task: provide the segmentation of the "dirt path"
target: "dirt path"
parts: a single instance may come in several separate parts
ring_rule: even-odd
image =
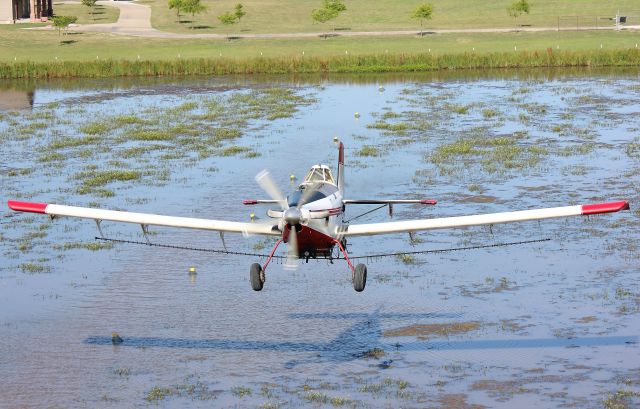
[[[117,1],[99,1],[98,4],[120,8],[119,20],[115,23],[78,25],[73,27],[74,31],[87,32],[100,32],[131,36],[154,38],[168,38],[179,39],[198,38],[225,39],[229,36],[222,34],[186,34],[166,32],[155,29],[151,26],[151,7],[131,2]],[[395,31],[343,31],[339,33],[329,32],[328,35],[338,35],[344,37],[375,36],[413,36],[420,33],[415,30],[397,30]],[[307,33],[282,33],[260,34],[232,34],[236,38],[313,38],[324,34],[319,32],[311,32]],[[514,28],[473,28],[469,29],[433,29],[423,34],[465,33],[504,33],[513,32]],[[523,27],[518,30],[524,32],[540,32],[557,31],[556,27]],[[612,27],[583,27],[579,30],[611,30],[616,28]],[[629,26],[624,29],[640,29],[640,26]],[[78,3],[74,1],[64,3]]]

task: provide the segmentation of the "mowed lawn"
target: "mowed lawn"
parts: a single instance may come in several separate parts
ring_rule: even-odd
[[[267,57],[316,56],[392,53],[414,53],[429,52],[441,54],[451,54],[469,52],[489,52],[545,50],[549,48],[565,50],[589,50],[635,48],[640,42],[639,32],[625,31],[595,31],[527,33],[437,34],[424,36],[368,37],[337,37],[326,39],[246,39],[230,41],[207,39],[163,39],[137,38],[95,33],[76,33],[72,30],[66,35],[60,35],[55,31],[23,30],[20,25],[12,26],[0,26],[0,62],[27,61],[45,62],[59,60],[87,61],[99,59],[119,59],[170,60],[178,58],[217,58],[221,56],[228,58]]]
[[[321,7],[321,0],[201,0],[208,10],[203,14],[182,16],[183,23],[178,23],[175,11],[168,8],[168,0],[142,0],[140,4],[149,4],[152,8],[152,26],[162,30],[189,33],[275,33],[314,32],[340,30],[365,31],[420,29],[420,21],[411,18],[412,12],[426,0],[343,0],[348,9],[334,20],[323,24],[314,23],[311,17],[312,10]],[[580,16],[579,25],[596,25],[596,17],[614,17],[618,9],[622,15],[637,16],[628,23],[640,25],[640,0],[626,0],[605,1],[597,0],[530,0],[531,12],[518,18],[517,22],[507,14],[506,9],[514,0],[433,0],[433,18],[425,23],[423,28],[447,29],[452,28],[510,28],[516,24],[537,27],[557,27],[559,16],[565,16],[561,21],[562,27],[571,28],[576,26],[576,19],[568,16]],[[226,11],[232,11],[236,3],[242,3],[247,14],[238,24],[225,28],[216,17]],[[598,25],[613,25],[613,21],[601,20]]]
[[[88,7],[81,4],[73,4],[53,3],[54,11],[54,15],[74,16],[78,17],[77,24],[97,24],[114,23],[118,19],[120,10],[116,7],[111,6],[97,5],[91,9]]]

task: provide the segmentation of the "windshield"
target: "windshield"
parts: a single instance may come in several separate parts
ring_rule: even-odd
[[[328,167],[324,166],[315,166],[310,169],[304,180],[304,183],[310,183],[327,182],[335,184],[331,171]]]
[[[325,198],[326,196],[325,194],[316,190],[298,189],[287,197],[289,207],[300,206]]]

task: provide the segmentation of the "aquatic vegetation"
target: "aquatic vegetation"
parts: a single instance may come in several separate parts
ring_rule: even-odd
[[[409,127],[406,123],[391,123],[380,121],[371,124],[367,124],[367,128],[384,130],[393,133],[401,134],[405,132]]]
[[[47,266],[30,262],[26,262],[28,263],[22,263],[18,266],[20,270],[24,273],[31,274],[46,273],[50,272],[50,268]]]
[[[80,131],[88,135],[101,135],[105,134],[110,131],[110,127],[106,123],[102,122],[95,122],[82,126],[80,129]]]
[[[363,358],[373,358],[378,359],[385,355],[385,351],[380,348],[376,347],[374,348],[366,351],[361,354],[362,359]]]
[[[127,133],[121,137],[126,140],[145,141],[168,141],[173,140],[174,136],[169,130],[151,129],[137,129]]]
[[[109,170],[107,171],[90,171],[77,173],[74,178],[82,180],[83,186],[91,188],[94,187],[99,187],[118,181],[122,182],[139,180],[143,174],[139,171],[127,170]]]
[[[356,152],[357,157],[358,156],[367,157],[371,157],[380,156],[380,152],[379,151],[376,147],[369,145],[363,145],[361,149]]]
[[[169,388],[163,388],[155,386],[148,392],[144,399],[148,402],[155,402],[163,400],[167,397],[172,395],[173,391]]]
[[[629,409],[636,406],[636,404],[640,402],[640,392],[630,390],[620,389],[614,393],[607,396],[607,398],[603,401],[603,405],[605,409]]]
[[[97,251],[102,250],[109,249],[113,248],[113,243],[109,242],[68,242],[70,243],[65,243],[62,247],[63,250],[80,249],[85,249],[91,251]]]
[[[304,399],[310,402],[323,404],[328,402],[329,399],[327,395],[317,391],[312,391],[314,392],[308,392],[308,393],[304,395]]]
[[[483,109],[482,112],[483,117],[488,119],[493,118],[501,114],[500,113],[498,110],[490,108],[486,108],[488,109]]]
[[[241,153],[249,152],[251,150],[248,148],[234,145],[223,149],[221,152],[221,156],[233,156],[237,155]]]
[[[231,387],[231,392],[234,396],[242,398],[242,397],[247,396],[251,396],[253,391],[249,388],[244,386],[237,386],[232,388]]]
[[[470,106],[469,105],[451,104],[446,104],[445,103],[444,108],[449,110],[457,114],[461,115],[469,113]]]
[[[67,137],[59,139],[55,139],[50,142],[46,149],[48,151],[53,150],[64,149],[73,147],[77,147],[85,145],[97,144],[100,140],[100,138],[95,136],[88,136],[77,138]]]
[[[469,139],[460,139],[454,142],[438,146],[427,158],[432,163],[439,167],[441,173],[451,173],[456,165],[476,163],[478,158],[483,170],[491,173],[496,173],[514,169],[520,170],[534,167],[539,164],[548,153],[545,147],[534,145],[525,146],[518,144],[518,138],[500,137],[478,137]]]
[[[407,254],[398,254],[396,257],[398,260],[404,264],[414,264],[415,262],[415,257],[411,255]]]
[[[123,377],[128,377],[130,374],[130,369],[127,367],[122,367],[120,368],[115,368],[113,371],[114,374]]]

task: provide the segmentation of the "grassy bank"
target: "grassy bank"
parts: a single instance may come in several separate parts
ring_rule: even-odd
[[[193,16],[189,14],[183,15],[179,24],[175,11],[168,9],[168,0],[142,0],[141,4],[146,4],[152,7],[152,26],[162,30],[187,33],[287,33],[300,32],[337,31],[420,30],[420,21],[411,18],[412,12],[425,0],[351,0],[345,1],[347,9],[334,20],[324,24],[313,23],[311,11],[320,7],[322,0],[245,0],[241,1],[247,13],[240,23],[230,27],[223,26],[216,17],[226,11],[233,9],[238,0],[201,0],[208,10],[204,13]],[[506,9],[514,0],[475,1],[463,0],[440,0],[434,3],[433,19],[424,22],[424,29],[471,28],[512,28],[515,24],[537,27],[556,27],[560,21],[561,28],[572,29],[577,26],[613,25],[612,21],[602,19],[615,16],[617,11],[626,16],[640,16],[640,4],[635,0],[615,0],[611,1],[585,0],[576,1],[538,0],[532,1],[531,14],[519,16],[517,22],[507,14]],[[629,24],[639,24],[635,17]]]
[[[550,49],[542,51],[443,54],[428,53],[352,55],[317,57],[295,56],[291,57],[225,58],[205,58],[161,60],[110,60],[49,62],[17,62],[0,64],[0,78],[106,77],[136,76],[224,75],[229,74],[256,74],[309,73],[328,72],[333,73],[398,72],[474,69],[488,68],[581,67],[640,66],[640,50],[635,48],[623,50],[573,51],[561,51]]]
[[[104,5],[96,5],[93,10],[88,7],[81,4],[74,4],[68,3],[66,4],[54,4],[55,14],[61,16],[74,16],[78,17],[77,24],[99,24],[114,23],[118,20],[119,14],[119,9],[115,7]]]

